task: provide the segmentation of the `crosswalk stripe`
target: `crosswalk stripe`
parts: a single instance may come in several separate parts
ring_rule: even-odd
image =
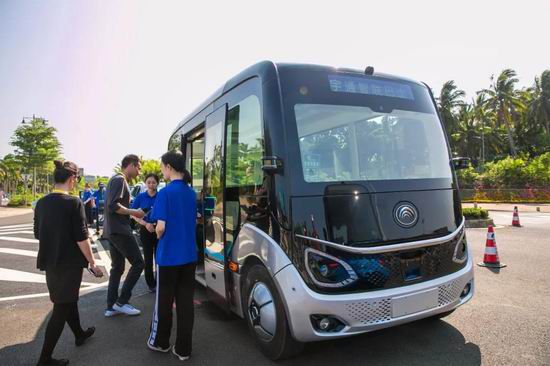
[[[15,230],[5,231],[0,230],[0,234],[5,235],[23,234],[35,235],[33,231],[22,230],[24,231],[19,230]]]
[[[100,260],[95,262],[97,265],[101,265],[105,267],[107,273],[110,273],[111,267],[111,263],[112,263],[110,258],[106,253],[104,250],[98,250],[97,252],[100,258]]]
[[[0,226],[0,230],[4,229],[19,228],[33,228],[33,224],[20,224],[16,225],[12,225]]]
[[[24,299],[44,297],[48,297],[49,293],[47,291],[46,293],[42,293],[23,295],[12,296],[0,298],[0,302],[1,302]],[[101,287],[105,287],[108,285],[108,281],[107,281],[100,283],[91,285],[87,287],[82,287],[81,286],[80,291],[81,295],[84,292],[89,293],[101,288]]]
[[[37,257],[38,252],[36,251],[27,250],[8,248],[0,248],[0,253],[12,254],[24,256],[33,257]]]
[[[4,281],[17,282],[40,283],[46,283],[45,275],[27,272],[15,270],[0,268],[0,280]]]
[[[42,274],[38,274],[34,273],[10,269],[0,268],[0,281],[16,282],[37,283],[46,283],[46,276]],[[81,286],[92,286],[97,284],[86,282],[81,282]]]
[[[0,240],[17,242],[28,243],[38,243],[39,241],[35,239],[21,238],[17,237],[1,236],[0,235]]]

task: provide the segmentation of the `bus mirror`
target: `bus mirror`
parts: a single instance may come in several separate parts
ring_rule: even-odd
[[[282,168],[283,167],[283,163],[281,159],[276,156],[264,156],[266,157],[262,157],[262,170],[265,172],[271,173],[275,173],[279,172]]]
[[[470,167],[471,159],[466,157],[456,157],[458,158],[453,158],[452,161],[454,169],[457,170],[466,169]]]

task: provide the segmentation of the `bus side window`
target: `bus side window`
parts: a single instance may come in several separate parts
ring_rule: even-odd
[[[226,237],[228,245],[233,242],[241,226],[246,222],[259,226],[267,212],[266,207],[261,207],[260,201],[265,202],[266,193],[264,185],[264,174],[261,168],[261,159],[264,154],[264,144],[260,101],[256,95],[250,95],[228,111],[227,122],[226,147]]]

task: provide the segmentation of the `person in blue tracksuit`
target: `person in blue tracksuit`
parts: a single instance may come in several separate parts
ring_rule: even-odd
[[[91,226],[93,222],[93,218],[92,211],[94,204],[93,192],[92,191],[89,183],[85,183],[85,189],[82,196],[82,200],[84,204],[86,217],[88,226]]]
[[[153,264],[154,254],[156,250],[158,240],[155,231],[154,223],[149,216],[150,213],[154,206],[157,195],[157,189],[159,182],[159,177],[155,174],[150,173],[145,178],[145,183],[147,187],[147,191],[138,194],[132,203],[131,208],[136,209],[140,208],[147,214],[143,219],[135,218],[133,219],[140,224],[140,237],[143,247],[143,252],[145,265],[144,270],[146,282],[151,292],[154,292],[156,288],[156,284]]]
[[[190,175],[185,168],[185,160],[182,154],[178,152],[168,152],[161,157],[161,169],[165,179],[171,181],[166,187],[158,192],[155,204],[152,213],[152,219],[157,221],[156,232],[159,239],[156,255],[157,267],[157,282],[156,303],[152,321],[150,334],[147,344],[150,349],[161,352],[168,352],[171,348],[173,353],[181,361],[187,360],[191,355],[194,314],[193,298],[194,294],[194,280],[197,257],[197,251],[195,242],[196,218],[197,211],[196,194],[189,184],[191,180]],[[169,342],[172,324],[172,307],[175,300],[176,305],[177,321],[177,335],[174,347],[170,346]]]

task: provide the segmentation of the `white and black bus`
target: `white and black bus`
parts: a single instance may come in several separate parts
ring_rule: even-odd
[[[230,80],[179,124],[169,142],[169,148],[182,150],[198,197],[197,244],[200,255],[196,279],[207,288],[209,296],[224,309],[245,318],[261,350],[271,359],[280,359],[296,353],[304,342],[343,337],[388,327],[428,317],[445,316],[472,298],[474,289],[472,260],[467,245],[455,170],[467,166],[467,161],[452,159],[441,120],[429,87],[419,82],[376,72],[370,67],[364,71],[309,65],[262,62],[248,68]]]

